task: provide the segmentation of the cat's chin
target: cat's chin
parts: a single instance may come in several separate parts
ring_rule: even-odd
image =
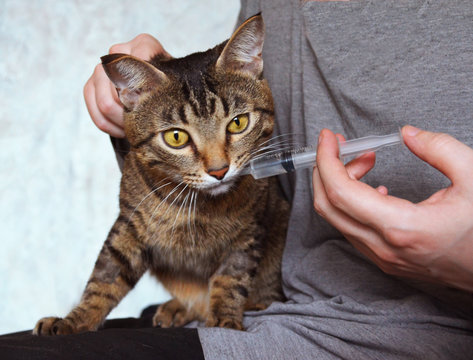
[[[233,184],[233,181],[229,182],[224,182],[210,186],[203,188],[201,188],[201,190],[213,196],[218,196],[228,192],[231,188]]]

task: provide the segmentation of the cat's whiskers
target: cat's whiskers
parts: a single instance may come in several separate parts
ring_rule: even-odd
[[[301,135],[303,134],[293,133],[284,133],[286,134],[282,134],[272,137],[269,139],[261,143],[260,146],[261,146],[275,140],[276,139],[282,138],[287,136],[291,136],[292,137]],[[292,139],[287,139],[290,140]]]
[[[189,205],[189,210],[192,215],[189,218],[189,224],[192,242],[194,247],[196,245],[197,231],[196,224],[195,226],[196,219],[196,215],[197,199],[199,192],[200,191],[195,191],[193,198],[193,202]]]
[[[163,215],[162,213],[161,219],[156,226],[156,231],[155,233],[159,231],[159,227],[162,222],[166,217],[167,214],[173,206],[175,202],[179,199],[182,194],[186,189],[189,185],[190,184],[185,184],[184,188],[183,188],[167,208],[164,213]],[[158,239],[156,238],[155,242],[154,240],[153,246],[157,244]],[[183,181],[181,182],[180,182],[178,186],[184,183]],[[177,216],[176,219],[177,221]]]
[[[251,160],[266,156],[275,153],[283,151],[288,151],[294,149],[294,141],[290,139],[284,139],[279,141],[272,144],[268,144],[265,146],[260,147],[250,153],[244,154],[235,165],[238,169],[242,169],[247,166]],[[239,174],[234,174],[235,177],[239,176]],[[268,142],[266,140],[263,144]],[[273,138],[269,140],[275,140]]]
[[[178,211],[175,217],[175,219],[173,225],[172,224],[171,238],[173,237],[175,230],[175,226],[180,214],[182,209],[185,209],[186,205],[187,207],[187,202],[191,193],[192,192],[188,192],[183,201],[182,201]]]
[[[271,150],[257,154],[253,154],[251,157],[252,161],[254,159],[258,159],[272,154],[281,152],[285,151],[289,151],[295,148],[291,145],[289,145],[287,146]]]
[[[134,209],[130,215],[128,220],[127,225],[128,225],[132,218],[134,214],[142,203],[150,196],[162,188],[171,184],[171,182],[167,182],[167,183],[157,187],[148,193],[139,203]],[[168,179],[168,176],[157,183],[156,186]]]
[[[248,153],[243,157],[235,164],[238,169],[241,169],[245,167],[247,163],[251,156],[252,155]],[[238,174],[235,175],[238,176]]]
[[[267,155],[272,153],[279,152],[292,149],[293,147],[292,145],[288,145],[286,146],[270,148],[265,149],[260,151],[256,151],[252,153],[250,153],[250,158],[253,159],[262,157],[267,156]]]
[[[196,210],[197,198],[199,193],[198,190],[195,194],[194,200],[193,213],[193,219],[194,233],[197,237],[196,217]],[[193,239],[193,244],[195,247],[196,243],[195,240],[196,240],[194,236]]]
[[[191,227],[191,212],[193,201],[195,195],[195,191],[193,190],[192,190],[188,208],[187,221],[187,225],[188,233],[191,238],[193,240],[194,246],[195,244],[194,235],[193,235]]]
[[[281,139],[271,143],[267,143],[259,144],[257,151],[268,147],[273,147],[288,144],[293,144],[297,141],[293,139]]]
[[[240,161],[236,164],[238,168],[242,168],[247,165],[249,161],[269,154],[275,152],[289,150],[293,148],[287,141],[283,141],[277,144],[272,144],[265,146],[245,155]]]
[[[277,143],[272,144],[268,144],[264,146],[261,147],[261,146],[252,152],[252,154],[256,154],[264,151],[270,149],[281,149],[281,147],[292,146],[296,143],[295,142],[291,140],[284,140]]]
[[[155,208],[150,218],[147,223],[147,228],[146,233],[147,231],[147,238],[149,235],[149,230],[151,223],[153,220],[156,214],[159,209],[167,200],[173,193],[177,191],[177,189],[185,182],[181,181],[180,183],[176,185],[164,199],[160,201],[158,205]]]

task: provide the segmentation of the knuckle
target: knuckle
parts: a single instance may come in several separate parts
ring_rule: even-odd
[[[453,137],[445,133],[434,133],[431,139],[431,146],[435,148],[436,149],[443,149],[456,141]]]
[[[379,263],[379,267],[385,274],[390,275],[396,275],[397,273],[397,272],[392,266],[385,263],[381,263],[380,265]]]
[[[423,215],[418,213],[418,209],[413,205],[405,207],[396,216],[395,222],[391,221],[386,221],[379,225],[379,231],[384,240],[391,246],[398,248],[403,248],[412,247],[416,243],[417,235],[421,229],[418,219]]]
[[[126,44],[124,43],[118,43],[120,44],[115,44],[110,47],[109,50],[109,54],[120,53],[127,52],[127,48],[128,48]]]
[[[137,35],[132,41],[140,42],[147,41],[148,41],[153,38],[152,37],[150,34],[146,33],[141,33]]]
[[[102,97],[97,100],[97,105],[101,113],[105,115],[105,116],[109,115],[113,111],[115,103],[113,99],[113,98],[106,97]]]
[[[382,231],[383,237],[387,242],[393,246],[400,247],[404,244],[404,241],[405,237],[401,235],[404,232],[397,229],[389,227],[389,228],[385,227]]]
[[[327,197],[330,202],[333,206],[338,208],[340,206],[342,198],[341,191],[342,189],[338,186],[334,184],[328,184],[326,187],[326,191]]]
[[[317,191],[314,190],[313,205],[314,209],[318,214],[324,218],[326,218],[328,210],[327,211],[328,205],[328,203],[326,198],[325,195],[321,194],[321,192]]]
[[[391,264],[395,262],[395,257],[391,250],[385,249],[381,250],[378,250],[377,252],[377,256],[379,257],[383,264]]]
[[[103,68],[102,64],[97,64],[94,69],[93,76],[97,77],[96,76],[104,71]]]
[[[318,214],[324,218],[326,218],[327,213],[325,209],[325,206],[322,205],[320,201],[315,198],[313,204],[315,210]]]
[[[97,127],[100,130],[108,134],[109,128],[108,122],[104,119],[94,119],[94,122]]]
[[[442,144],[446,142],[449,142],[455,139],[451,136],[445,133],[435,133],[433,137],[433,141],[437,143]]]
[[[411,231],[409,227],[404,228],[396,226],[397,227],[384,227],[381,232],[384,239],[388,244],[399,249],[414,248],[416,247],[417,239],[417,231]]]
[[[83,96],[87,101],[88,95],[92,89],[92,83],[90,78],[85,84],[83,88]]]
[[[433,154],[444,155],[454,153],[459,157],[467,157],[473,153],[468,153],[472,150],[463,143],[459,141],[451,135],[444,133],[434,133],[431,138],[426,140],[427,142],[426,147],[428,147]],[[472,155],[469,159],[473,159]],[[464,151],[468,149],[469,151]]]
[[[379,266],[385,273],[392,274],[395,270],[396,267],[400,265],[401,259],[394,252],[389,249],[382,249],[384,250],[379,250],[377,251],[377,255],[380,260],[380,262]]]
[[[385,240],[389,245],[394,247],[403,251],[407,249],[414,250],[420,247],[419,240],[417,234],[417,232],[413,232],[407,229],[395,228],[387,228],[382,231],[382,234]]]

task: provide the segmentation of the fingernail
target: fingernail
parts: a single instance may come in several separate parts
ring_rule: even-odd
[[[319,135],[318,142],[319,143],[321,143],[323,139],[324,135],[322,134],[324,134],[324,130],[322,130]]]
[[[405,134],[412,137],[416,136],[421,130],[415,127],[408,125],[405,128]]]

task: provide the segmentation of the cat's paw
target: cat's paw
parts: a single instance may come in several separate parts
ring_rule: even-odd
[[[67,319],[64,319],[56,317],[46,317],[39,320],[36,325],[33,331],[33,335],[47,336],[50,335],[63,335],[72,334],[78,332],[72,322]]]
[[[244,330],[243,325],[241,320],[229,317],[225,317],[209,316],[209,317],[206,322],[206,326],[209,327],[220,327],[243,331]]]
[[[177,299],[172,299],[167,302],[159,306],[153,318],[153,326],[158,327],[166,328],[173,327],[179,327],[183,326],[192,321],[195,320],[196,317],[192,312],[187,310]]]

